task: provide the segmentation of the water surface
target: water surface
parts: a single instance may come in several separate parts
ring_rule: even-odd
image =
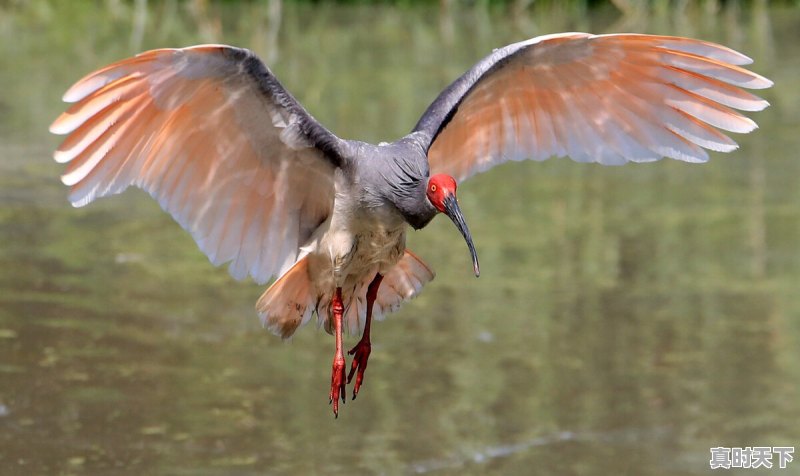
[[[36,0],[0,4],[0,474],[474,474],[687,475],[707,472],[710,446],[800,446],[800,161],[800,59],[800,12],[795,8],[728,2],[715,13],[701,3],[676,12],[655,3],[654,11],[623,16],[612,7],[539,7],[518,12],[512,7],[462,7],[452,2],[402,7],[188,2],[47,2]],[[764,93],[773,107],[755,116],[762,129],[739,139],[741,150],[698,167],[674,162],[606,168],[563,160],[506,165],[461,186],[461,203],[477,243],[483,275],[475,280],[463,240],[446,219],[410,236],[410,246],[439,273],[419,298],[374,328],[372,357],[360,398],[346,404],[335,421],[327,404],[333,339],[310,326],[285,343],[261,329],[252,307],[263,287],[232,280],[224,269],[214,269],[185,232],[145,194],[137,190],[78,209],[69,206],[50,152],[59,144],[46,128],[63,108],[59,96],[77,77],[110,62],[148,48],[218,42],[252,47],[314,115],[340,136],[372,141],[395,139],[407,132],[439,90],[493,48],[536,35],[571,30],[599,32],[628,31],[689,35],[725,43],[757,59],[753,69],[775,80],[777,87]],[[797,462],[782,474],[800,474]]]

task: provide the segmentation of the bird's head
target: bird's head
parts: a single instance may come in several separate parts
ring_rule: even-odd
[[[457,185],[454,178],[445,174],[437,174],[430,177],[426,192],[427,197],[431,204],[440,212],[445,214],[452,220],[465,239],[473,260],[473,266],[476,278],[480,275],[479,265],[477,255],[471,235],[458,204],[456,193]]]

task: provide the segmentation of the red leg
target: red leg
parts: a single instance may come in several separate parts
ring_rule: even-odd
[[[333,412],[338,419],[338,408],[340,395],[343,402],[345,402],[345,387],[346,383],[345,378],[345,360],[342,347],[343,315],[344,309],[342,299],[341,288],[337,286],[331,305],[333,314],[335,338],[335,354],[333,359],[331,388],[328,402],[333,404]]]
[[[348,385],[358,369],[352,399],[356,398],[363,380],[366,367],[371,350],[370,333],[370,328],[374,303],[376,299],[378,290],[384,276],[378,273],[368,287],[367,294],[367,298],[366,321],[364,330],[361,340],[347,353],[354,356],[347,381]]]

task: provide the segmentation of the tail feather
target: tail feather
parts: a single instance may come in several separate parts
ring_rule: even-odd
[[[332,333],[332,323],[330,317],[330,292],[324,292],[319,296],[309,276],[307,256],[300,260],[265,291],[257,303],[256,308],[266,328],[285,339],[291,337],[296,329],[310,321],[313,313],[317,312],[319,324],[323,326],[327,332]],[[435,274],[422,260],[409,250],[405,250],[403,257],[383,278],[373,309],[373,316],[380,321],[388,314],[397,310],[402,303],[417,296],[425,284],[433,279]],[[375,273],[369,273],[363,280],[343,291],[344,309],[343,324],[349,334],[356,335],[362,333],[366,320],[366,292]]]
[[[416,297],[421,291],[424,285],[434,278],[436,274],[417,256],[406,248],[403,256],[393,268],[385,275],[379,288],[373,310],[373,317],[378,320],[383,320],[388,313],[395,312],[406,301]],[[374,273],[368,273],[364,280],[356,284],[349,293],[345,289],[343,294],[345,310],[343,318],[344,327],[350,335],[358,335],[363,331],[366,321],[366,295],[368,287],[374,277]],[[318,313],[326,331],[332,334],[332,323],[326,312],[327,306],[321,302]]]
[[[296,329],[309,321],[315,308],[313,286],[308,273],[308,262],[307,257],[303,257],[265,291],[259,299],[256,305],[256,309],[265,327],[272,332],[286,339],[292,336]]]
[[[436,274],[417,256],[406,248],[403,258],[387,273],[380,286],[374,307],[373,316],[380,321],[388,314],[397,310],[404,301],[412,299],[420,293],[424,285],[434,278]]]

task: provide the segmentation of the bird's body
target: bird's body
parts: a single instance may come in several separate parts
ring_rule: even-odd
[[[386,289],[395,289],[399,295],[385,297],[379,304],[379,315],[383,314],[382,309],[397,299],[409,299],[419,291],[420,285],[408,286],[405,275],[395,276],[389,273],[404,256],[407,228],[411,226],[424,227],[438,212],[433,206],[420,206],[418,197],[423,196],[427,180],[427,160],[422,147],[412,135],[394,143],[375,145],[354,141],[344,141],[352,154],[347,162],[334,175],[334,196],[331,214],[317,229],[305,245],[301,247],[298,260],[307,259],[308,272],[295,279],[308,278],[310,302],[286,302],[287,293],[271,296],[266,292],[264,299],[272,303],[258,306],[268,328],[285,337],[290,337],[296,328],[309,320],[313,310],[320,317],[320,324],[331,332],[330,313],[321,311],[330,301],[336,288],[341,288],[345,310],[345,329],[354,335],[363,329],[366,317],[366,288],[376,274],[387,276]],[[433,278],[433,273],[424,267],[416,277],[421,285]],[[278,309],[295,309],[294,315],[288,316]],[[370,166],[370,162],[388,165],[383,167]]]
[[[328,301],[336,288],[342,288],[345,308],[350,308],[351,299],[362,297],[367,289],[361,289],[378,273],[385,275],[393,268],[402,257],[405,250],[405,230],[407,225],[399,220],[395,212],[385,205],[375,209],[369,209],[359,213],[344,211],[338,214],[335,208],[329,229],[324,229],[318,241],[313,242],[309,250],[309,278],[315,289],[324,291],[322,302]],[[346,327],[353,333],[357,333],[363,325],[360,320],[346,321]]]
[[[741,67],[752,60],[724,46],[686,38],[640,35],[597,35],[566,33],[539,37],[497,49],[448,86],[424,113],[412,132],[395,142],[375,145],[338,138],[309,115],[258,58],[249,51],[221,45],[149,51],[90,73],[68,90],[63,99],[75,103],[51,125],[52,133],[69,134],[54,155],[57,161],[68,164],[61,180],[71,187],[70,199],[76,207],[135,185],[147,190],[193,236],[214,265],[228,262],[234,278],[251,277],[261,283],[277,278],[256,303],[265,327],[287,339],[316,313],[320,324],[337,337],[330,396],[336,414],[347,382],[357,373],[354,395],[359,391],[370,350],[371,317],[388,313],[419,293],[434,273],[405,246],[407,228],[422,229],[439,213],[446,214],[464,236],[472,256],[474,272],[479,275],[477,254],[456,198],[456,183],[505,161],[568,156],[577,161],[614,165],[670,158],[694,163],[708,160],[706,149],[730,153],[737,145],[718,129],[746,134],[757,127],[753,121],[734,110],[759,111],[769,104],[744,90],[770,87],[772,82]],[[342,332],[364,333],[355,348],[350,374],[345,380]]]

